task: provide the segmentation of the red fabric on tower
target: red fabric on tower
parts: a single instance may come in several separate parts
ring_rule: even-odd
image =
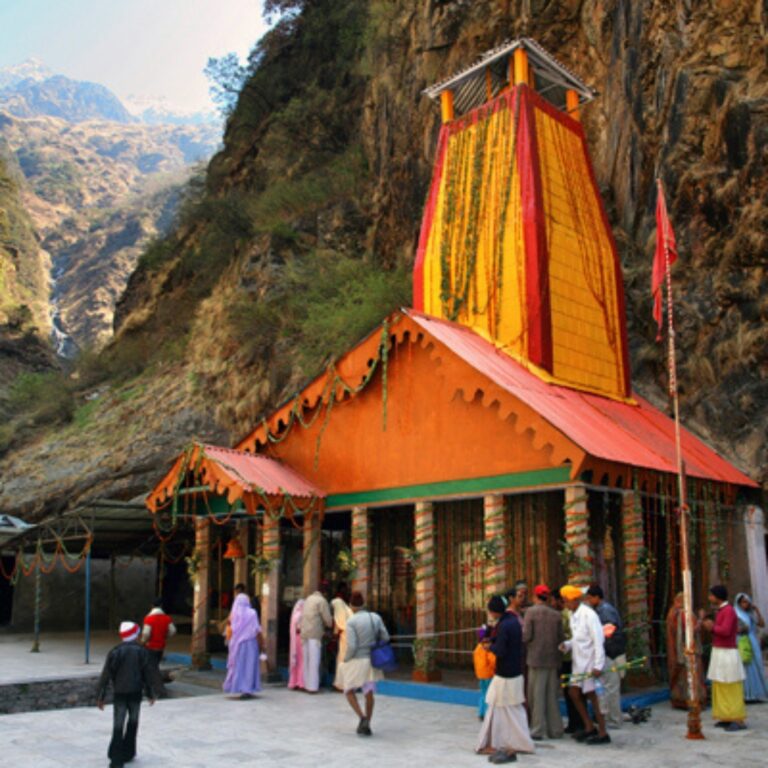
[[[664,250],[668,250],[668,260],[670,269],[677,259],[677,250],[675,236],[668,217],[665,199],[661,181],[657,181],[657,194],[656,217],[657,235],[652,274],[653,316],[658,326],[658,333],[657,340],[661,340],[661,333],[663,325],[662,292],[662,287],[665,281],[667,262]]]
[[[426,251],[437,205],[450,133],[449,125],[443,125],[440,132],[436,157],[436,163],[428,199],[423,218],[414,266],[413,279],[413,307],[420,311],[424,311],[424,264]]]
[[[516,142],[516,159],[520,178],[522,215],[525,249],[525,273],[528,357],[535,364],[549,372],[553,372],[553,353],[548,254],[542,194],[541,176],[535,119],[530,91],[526,85],[518,85],[516,91],[521,103],[520,121]]]

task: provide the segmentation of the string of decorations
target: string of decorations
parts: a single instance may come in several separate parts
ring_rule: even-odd
[[[288,437],[297,423],[304,429],[310,429],[323,414],[324,419],[317,438],[315,460],[317,464],[322,437],[336,401],[344,400],[348,396],[354,397],[365,389],[372,381],[380,364],[382,368],[383,389],[382,402],[382,415],[383,429],[386,430],[387,412],[387,385],[389,338],[389,320],[385,319],[382,325],[379,345],[376,357],[372,361],[368,371],[358,385],[351,384],[344,380],[338,372],[333,362],[327,367],[326,380],[314,414],[308,419],[304,419],[304,403],[300,393],[295,397],[285,426],[272,430],[265,416],[261,424],[264,435],[264,442],[272,444],[280,444]]]

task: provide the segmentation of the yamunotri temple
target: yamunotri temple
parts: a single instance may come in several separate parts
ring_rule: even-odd
[[[523,37],[486,53],[478,63],[424,92],[441,106],[442,123],[414,270],[413,308],[398,310],[291,399],[264,417],[234,449],[192,443],[150,494],[146,503],[167,530],[187,522],[196,529],[193,658],[203,664],[213,633],[223,546],[235,564],[226,581],[248,581],[259,595],[271,671],[286,647],[291,605],[325,578],[350,580],[397,635],[416,635],[416,675],[430,679],[439,665],[466,665],[475,637],[466,630],[483,622],[486,598],[522,578],[530,584],[599,583],[625,617],[634,653],[664,653],[658,623],[679,588],[674,423],[632,390],[621,265],[593,171],[579,113],[594,91],[534,42]],[[748,528],[760,510],[746,505],[757,484],[685,430],[682,439],[690,496],[695,595],[702,603],[707,584],[723,579],[750,592],[766,581],[765,548]]]

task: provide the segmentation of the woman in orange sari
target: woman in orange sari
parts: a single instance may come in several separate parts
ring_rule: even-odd
[[[666,618],[667,654],[671,705],[675,708],[687,710],[689,694],[688,689],[685,649],[685,629],[683,593],[678,593],[675,598]],[[707,691],[702,662],[702,649],[700,633],[700,622],[695,620],[694,628],[696,673],[698,684],[698,695],[701,706],[707,706]]]

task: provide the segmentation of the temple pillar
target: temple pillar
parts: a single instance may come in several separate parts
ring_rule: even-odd
[[[628,642],[627,655],[633,659],[648,654],[649,644],[648,589],[645,567],[642,561],[645,553],[643,510],[638,493],[632,490],[622,492],[622,503],[621,516],[623,527],[624,565],[624,583],[626,606],[626,615],[624,619]]]
[[[576,120],[580,120],[579,105],[579,95],[574,89],[568,89],[566,92],[566,110],[570,117]]]
[[[447,90],[440,93],[441,111],[441,119],[444,124],[452,121],[455,115],[454,106],[454,96],[452,91]]]
[[[414,568],[416,611],[416,639],[414,643],[414,662],[413,679],[424,682],[440,679],[440,674],[436,667],[434,649],[436,645],[433,635],[435,628],[435,582],[436,564],[434,544],[435,532],[433,506],[431,502],[416,502],[414,514]]]
[[[241,546],[245,556],[241,558],[237,558],[233,561],[234,571],[234,584],[243,583],[248,590],[248,565],[249,545],[249,522],[245,520],[239,523],[237,531],[236,537]]]
[[[199,669],[210,669],[210,661],[207,649],[207,642],[209,618],[209,591],[211,558],[210,545],[210,521],[207,516],[195,517],[195,547],[193,557],[194,566],[193,583],[193,605],[191,651],[191,662],[193,667]]]
[[[261,591],[261,622],[267,660],[266,664],[269,677],[275,675],[277,671],[279,584],[279,570],[281,553],[280,549],[280,520],[265,513],[263,518],[262,535],[262,559],[265,564],[262,574]]]
[[[514,85],[529,84],[529,67],[527,53],[523,48],[517,48],[513,54],[513,67]]]
[[[351,549],[352,557],[356,564],[355,572],[351,585],[352,590],[360,592],[367,601],[370,575],[370,523],[367,507],[357,506],[351,509]]]
[[[305,596],[311,594],[317,590],[320,582],[321,526],[322,516],[317,511],[304,516],[303,529],[303,557],[304,561],[303,572],[303,587]]]
[[[591,582],[593,573],[591,560],[589,552],[589,526],[588,493],[586,487],[582,484],[575,484],[565,487],[565,537],[567,548],[568,583],[578,586],[586,586]]]
[[[494,594],[501,593],[512,579],[508,571],[507,552],[507,546],[509,527],[509,520],[503,495],[496,494],[484,495],[484,515],[485,563],[484,577],[485,587],[485,599]]]

